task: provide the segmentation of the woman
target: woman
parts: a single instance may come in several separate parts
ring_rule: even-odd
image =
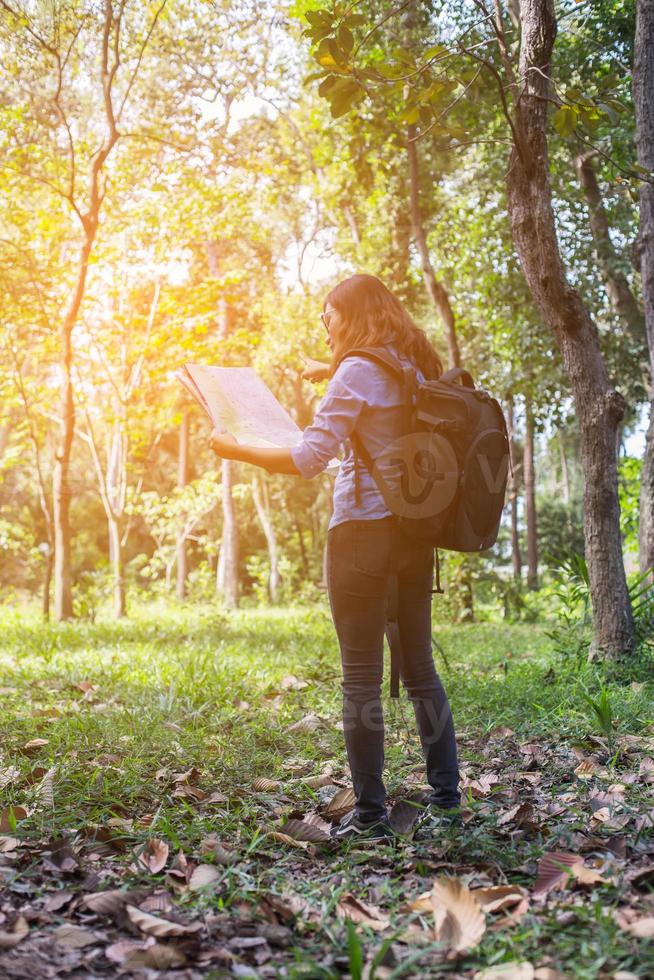
[[[304,431],[301,443],[290,449],[263,449],[237,444],[231,435],[213,432],[211,446],[219,456],[260,465],[268,470],[311,478],[322,471],[345,443],[345,454],[336,478],[327,541],[327,582],[331,611],[340,645],[343,673],[343,730],[356,800],[355,808],[331,831],[335,839],[385,840],[394,836],[386,810],[383,778],[384,734],[381,695],[385,617],[391,573],[398,574],[398,620],[402,652],[400,676],[414,706],[431,792],[425,801],[427,811],[453,818],[459,803],[457,751],[449,702],[434,666],[431,645],[431,594],[434,566],[433,545],[405,538],[368,470],[360,463],[357,488],[350,436],[354,430],[374,459],[403,431],[402,385],[386,369],[364,357],[346,354],[357,347],[378,347],[390,351],[406,366],[414,366],[421,381],[442,375],[442,362],[422,330],[417,327],[394,296],[377,277],[357,274],[338,284],[327,296],[321,316],[332,352],[331,363],[310,361],[302,376],[314,380],[329,376],[329,385],[312,424]]]

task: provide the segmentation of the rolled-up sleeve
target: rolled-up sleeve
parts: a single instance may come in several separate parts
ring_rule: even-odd
[[[341,364],[331,379],[325,396],[319,405],[317,412],[311,425],[304,430],[302,440],[299,444],[291,449],[292,458],[301,476],[310,479],[325,469],[331,459],[337,455],[342,445],[352,432],[358,420],[365,402],[365,394],[361,389],[361,367],[353,360]]]

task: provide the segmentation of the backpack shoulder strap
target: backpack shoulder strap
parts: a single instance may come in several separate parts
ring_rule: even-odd
[[[462,368],[452,368],[439,377],[438,381],[453,382],[460,378],[462,382],[463,386],[474,389],[475,387],[474,381],[470,373],[466,370]]]
[[[357,356],[366,358],[376,363],[385,368],[396,377],[404,382],[404,369],[397,358],[389,352],[375,347],[363,347],[350,350],[345,354],[340,363],[349,357]]]

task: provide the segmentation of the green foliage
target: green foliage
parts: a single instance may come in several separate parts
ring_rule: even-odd
[[[598,698],[594,698],[587,694],[583,695],[585,701],[592,711],[595,720],[598,725],[600,730],[607,738],[610,753],[613,754],[615,741],[614,718],[609,692],[606,687],[602,687]]]
[[[570,661],[579,666],[590,648],[590,587],[588,569],[584,557],[580,554],[574,553],[562,558],[546,553],[545,557],[549,562],[558,584],[553,593],[560,601],[555,611],[558,622],[556,629],[544,631],[552,641],[554,650],[564,662]]]

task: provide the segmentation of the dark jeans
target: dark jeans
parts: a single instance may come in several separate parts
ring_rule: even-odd
[[[384,723],[380,697],[383,672],[384,629],[390,574],[398,572],[399,592],[398,620],[403,656],[399,674],[413,704],[425,758],[427,779],[432,788],[430,800],[443,808],[459,805],[457,752],[449,701],[434,666],[431,642],[431,605],[434,564],[433,547],[408,540],[391,516],[382,519],[346,521],[329,530],[327,546],[327,582],[332,614],[340,645],[343,670],[343,720],[345,741],[356,800],[355,813],[365,821],[385,815],[386,792],[382,778],[384,759]]]

